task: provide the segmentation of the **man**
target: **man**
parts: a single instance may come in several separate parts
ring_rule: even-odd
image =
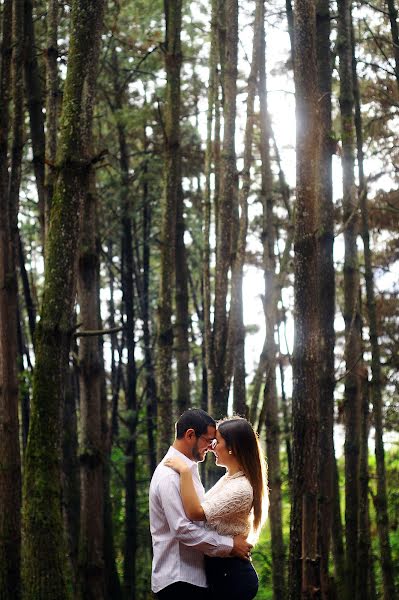
[[[173,470],[165,466],[162,461],[155,470],[151,483],[149,496],[150,508],[150,526],[153,544],[152,589],[159,599],[164,600],[189,600],[202,600],[207,598],[204,564],[204,554],[221,557],[230,555],[248,558],[252,546],[241,536],[232,537],[222,536],[198,523],[191,522],[185,514],[180,495],[180,476]],[[215,438],[216,432],[216,422],[202,409],[191,409],[184,412],[176,423],[176,438],[165,457],[180,456],[192,469],[194,484],[200,499],[204,497],[204,489],[199,477],[197,463],[203,461]]]

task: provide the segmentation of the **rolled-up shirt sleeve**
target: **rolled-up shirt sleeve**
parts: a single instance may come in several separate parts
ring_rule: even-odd
[[[185,513],[180,494],[180,487],[179,476],[176,474],[171,474],[172,475],[159,481],[159,495],[161,499],[162,505],[170,530],[179,541],[185,545],[193,548],[209,556],[218,556],[222,557],[230,554],[233,547],[233,538],[229,536],[223,536],[218,534],[214,531],[199,525],[189,520]]]

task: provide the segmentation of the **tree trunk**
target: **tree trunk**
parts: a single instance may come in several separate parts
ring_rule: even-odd
[[[352,39],[352,67],[354,87],[355,115],[355,122],[357,145],[357,155],[359,170],[359,196],[361,216],[361,232],[363,244],[366,292],[366,300],[371,350],[371,365],[372,375],[371,388],[375,433],[375,451],[377,475],[377,526],[379,541],[384,594],[384,600],[395,597],[395,584],[389,533],[389,525],[386,483],[385,455],[383,437],[383,422],[382,375],[380,353],[380,347],[378,339],[377,322],[372,256],[370,245],[367,200],[367,185],[365,180],[363,164],[364,163],[362,122],[360,93],[356,70],[355,43]]]
[[[345,380],[345,423],[346,427],[345,448],[345,526],[346,548],[346,599],[351,600],[355,595],[357,558],[358,519],[359,503],[359,453],[361,389],[360,374],[361,346],[359,302],[359,273],[357,247],[357,206],[354,176],[353,92],[351,26],[351,0],[338,0],[338,38],[337,43],[339,59],[341,125],[342,137],[343,205],[345,253],[344,266],[344,309],[345,331],[345,358],[347,374]]]
[[[398,11],[395,5],[395,0],[387,0],[387,4],[391,29],[391,33],[395,63],[395,74],[397,83],[399,89],[399,31],[397,19],[398,17]]]
[[[62,419],[62,494],[63,514],[69,564],[72,579],[71,583],[74,595],[78,597],[78,562],[79,540],[80,508],[80,478],[78,452],[77,404],[79,392],[78,377],[75,365],[69,365],[65,388],[65,396]]]
[[[213,114],[216,119],[218,88],[218,79],[217,75],[218,61],[218,37],[217,32],[218,0],[212,0],[211,19],[211,42],[209,65],[208,101],[207,118],[207,136],[205,160],[205,196],[203,206],[203,285],[204,323],[204,337],[205,357],[207,376],[207,399],[208,409],[211,410],[213,392],[212,387],[214,367],[212,345],[211,302],[211,276],[210,272],[211,254],[211,247],[210,238],[212,214],[212,203],[211,180],[212,164],[214,160],[215,174],[216,178],[215,144],[212,143],[212,132]],[[213,196],[216,202],[216,188]]]
[[[3,9],[0,84],[0,333],[0,535],[0,597],[5,600],[20,599],[21,486],[21,475],[18,414],[17,342],[17,284],[16,261],[16,234],[22,145],[23,107],[23,92],[21,75],[23,66],[23,2],[18,0],[4,2]],[[14,105],[12,136],[13,143],[12,150],[10,180],[8,173],[9,87],[12,61],[12,94]]]
[[[40,225],[41,240],[43,247],[45,236],[45,142],[42,87],[38,61],[33,18],[33,4],[32,0],[25,0],[24,4],[25,10],[25,78],[28,104],[33,160],[33,167],[35,175],[38,198],[39,221]]]
[[[273,585],[273,600],[283,600],[286,594],[285,585],[285,553],[282,530],[282,506],[281,483],[280,448],[280,435],[276,378],[277,361],[276,357],[277,351],[275,339],[275,333],[277,325],[277,299],[276,288],[277,282],[276,269],[273,200],[273,177],[270,158],[270,120],[267,103],[266,66],[266,46],[264,20],[265,16],[264,0],[261,1],[259,59],[260,136],[262,185],[263,221],[262,237],[265,286],[264,311],[266,322],[266,380],[264,388],[264,402],[265,414],[264,421],[266,429],[266,453],[268,465],[268,479],[270,491],[270,503],[269,510],[271,534]]]
[[[319,174],[318,257],[319,306],[320,310],[319,321],[320,358],[319,381],[320,390],[319,416],[320,420],[319,435],[319,530],[321,589],[323,600],[329,600],[331,595],[329,571],[329,557],[332,521],[333,493],[333,469],[334,447],[333,433],[334,421],[334,399],[335,377],[334,352],[335,340],[334,322],[335,314],[335,275],[333,257],[334,233],[334,210],[332,196],[332,148],[331,132],[332,128],[331,109],[331,86],[330,13],[328,0],[319,0],[317,4],[317,46],[318,68],[318,90],[320,114],[321,136]]]
[[[101,600],[105,598],[104,575],[104,482],[103,478],[105,449],[103,437],[102,424],[101,397],[103,378],[102,358],[100,352],[98,336],[83,336],[79,342],[79,384],[80,394],[81,440],[79,452],[81,471],[81,496],[79,558],[79,581],[80,597],[85,600]],[[99,308],[98,286],[99,270],[99,260],[97,238],[97,203],[94,174],[92,174],[89,190],[84,201],[82,211],[78,282],[79,318],[83,331],[101,331],[101,323],[98,318]]]
[[[76,287],[80,208],[87,192],[92,163],[86,143],[91,126],[90,119],[84,120],[87,85],[92,70],[96,70],[98,57],[88,60],[87,49],[98,48],[101,37],[101,27],[104,4],[103,0],[72,1],[71,30],[67,75],[65,83],[61,135],[57,156],[58,177],[54,193],[47,247],[44,289],[40,320],[36,329],[36,358],[33,382],[32,410],[29,437],[25,457],[24,480],[24,535],[22,549],[23,564],[22,569],[24,599],[65,600],[69,595],[66,578],[65,557],[61,509],[60,465],[60,418],[67,358],[69,350]]]
[[[56,164],[57,138],[58,119],[59,99],[60,95],[58,81],[58,69],[57,65],[58,51],[58,24],[59,0],[48,0],[47,25],[46,72],[46,137],[45,142],[46,146],[45,151],[46,158],[45,177],[45,205],[44,209],[45,227],[45,237],[47,236],[50,218],[50,212],[56,177],[55,162]]]
[[[149,454],[149,462],[151,475],[155,471],[156,465],[156,449],[154,436],[154,432],[156,424],[157,408],[157,395],[153,356],[151,341],[150,324],[151,326],[149,286],[150,266],[150,240],[152,213],[148,191],[148,183],[146,175],[148,168],[147,161],[144,166],[143,201],[143,248],[142,263],[143,267],[142,290],[142,305],[141,316],[143,323],[143,334],[144,354],[146,378],[147,434]]]
[[[248,198],[250,191],[251,179],[250,172],[253,159],[252,153],[254,121],[254,105],[257,88],[257,79],[260,63],[262,22],[264,17],[262,0],[257,0],[254,22],[254,31],[251,68],[248,80],[247,109],[244,143],[244,163],[242,173],[242,183],[239,196],[240,215],[238,225],[238,236],[232,269],[231,284],[231,297],[228,327],[228,335],[226,355],[226,382],[228,386],[234,369],[234,388],[233,405],[235,413],[246,416],[245,371],[245,332],[243,320],[243,271],[246,254],[246,243],[248,224]]]
[[[332,531],[332,552],[334,561],[335,583],[338,599],[344,598],[345,586],[345,553],[343,539],[343,531],[341,515],[340,500],[339,474],[336,460],[334,455],[333,460],[333,486]]]
[[[222,73],[223,97],[224,130],[223,147],[221,161],[221,182],[220,197],[218,202],[215,280],[215,293],[213,339],[213,350],[214,356],[211,388],[213,394],[209,408],[215,418],[219,418],[227,414],[227,405],[230,381],[226,376],[226,349],[228,334],[226,303],[228,288],[228,276],[231,265],[233,218],[233,214],[237,196],[237,180],[235,146],[235,134],[237,79],[238,13],[238,0],[232,0],[224,5],[224,21],[226,36],[225,52],[221,51],[223,55],[221,62],[224,66]]]
[[[176,224],[176,243],[175,266],[176,287],[175,291],[176,319],[174,327],[175,335],[176,374],[177,396],[177,408],[179,415],[190,407],[190,390],[189,359],[190,355],[189,348],[188,332],[190,319],[189,317],[188,294],[188,275],[187,254],[184,239],[185,226],[184,215],[184,202],[183,191],[181,183],[181,164],[177,168],[179,180],[177,183],[178,188],[177,197]],[[176,105],[176,109],[180,113],[180,107]],[[179,158],[181,163],[181,157],[179,152],[177,159]]]
[[[167,77],[165,111],[164,119],[165,123],[165,187],[162,202],[161,233],[160,288],[158,307],[157,385],[158,389],[158,434],[157,447],[158,459],[162,458],[171,443],[173,435],[173,411],[171,403],[172,395],[172,358],[173,340],[172,315],[172,292],[171,283],[174,279],[176,232],[176,216],[178,196],[181,183],[180,160],[180,74],[182,58],[181,49],[182,0],[172,0],[165,3],[166,36],[165,41],[165,65]]]
[[[368,498],[369,494],[368,444],[369,430],[369,386],[367,369],[365,367],[363,377],[361,417],[361,430],[359,472],[359,526],[358,549],[358,564],[356,588],[356,600],[370,600],[369,588],[370,550],[371,550],[370,541],[369,504]]]
[[[318,429],[319,395],[317,375],[318,349],[317,247],[315,234],[317,226],[317,170],[319,130],[318,125],[316,52],[316,23],[315,4],[310,0],[298,0],[296,7],[295,38],[296,42],[295,69],[297,135],[297,186],[294,270],[295,274],[294,299],[296,319],[293,364],[293,468],[290,555],[290,600],[320,598],[320,568],[317,544],[318,534],[317,520],[318,508]]]

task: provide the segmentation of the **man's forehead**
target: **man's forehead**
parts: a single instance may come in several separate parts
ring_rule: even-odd
[[[207,431],[207,435],[210,437],[214,438],[216,434],[216,427],[212,425],[208,425]]]

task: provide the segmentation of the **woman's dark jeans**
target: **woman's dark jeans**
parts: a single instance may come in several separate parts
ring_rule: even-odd
[[[225,598],[229,600],[252,600],[256,596],[258,589],[258,577],[254,568],[252,562],[234,557],[223,558],[211,557],[205,556],[205,563],[206,572],[210,595],[210,600]]]

